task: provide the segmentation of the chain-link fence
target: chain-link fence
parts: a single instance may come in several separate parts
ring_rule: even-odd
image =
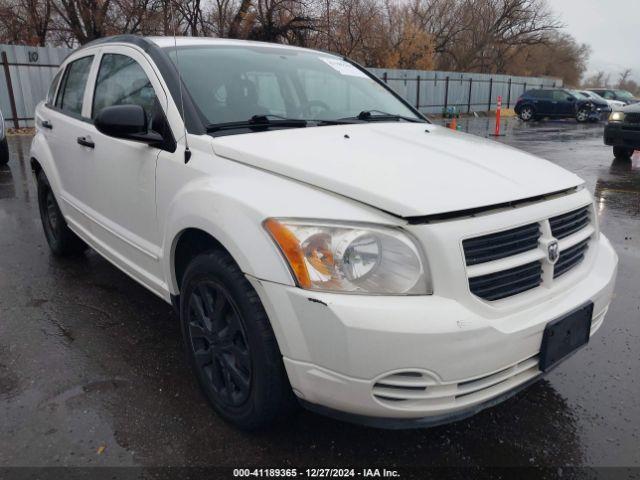
[[[382,69],[372,68],[371,71],[423,113],[440,113],[448,107],[455,107],[460,113],[467,113],[494,110],[498,96],[502,96],[503,108],[511,108],[522,93],[529,89],[548,87],[562,87],[562,80],[548,77],[526,77],[495,74],[467,73],[455,72]]]

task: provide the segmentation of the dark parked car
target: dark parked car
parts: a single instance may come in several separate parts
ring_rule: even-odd
[[[562,118],[575,118],[579,122],[585,122],[589,120],[605,119],[612,110],[606,102],[587,98],[577,93],[567,89],[537,89],[526,91],[516,102],[515,109],[516,114],[524,121],[534,120],[545,117]]]
[[[640,103],[627,106],[620,111],[614,112],[610,116],[608,124],[605,126],[604,137],[604,141],[606,145],[613,146],[613,153],[616,158],[629,158],[636,149],[640,150]]]
[[[616,100],[621,101],[628,105],[639,102],[640,100],[632,95],[633,94],[625,90],[618,89],[600,88],[591,88],[587,90],[594,92],[602,97],[607,100]]]

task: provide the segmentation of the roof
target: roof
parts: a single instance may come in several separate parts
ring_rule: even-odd
[[[218,45],[241,46],[246,45],[251,46],[288,49],[293,50],[302,50],[309,51],[309,49],[295,46],[280,44],[255,41],[222,38],[206,37],[184,37],[162,36],[156,36],[154,37],[141,37],[152,42],[161,48],[172,47],[175,45],[180,46]]]

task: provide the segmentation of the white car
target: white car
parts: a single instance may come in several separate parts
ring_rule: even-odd
[[[88,245],[149,290],[176,307],[182,325],[185,349],[204,393],[218,414],[245,429],[265,426],[299,403],[317,412],[380,427],[428,426],[463,418],[508,397],[533,382],[587,342],[601,326],[612,298],[618,257],[599,228],[592,197],[579,177],[546,161],[501,144],[434,125],[367,71],[342,57],[284,45],[196,38],[151,38],[120,36],[97,41],[78,49],[65,60],[45,102],[37,106],[37,131],[31,149],[44,231],[54,255],[81,253]]]
[[[607,103],[611,109],[611,111],[621,111],[624,106],[625,108],[626,103],[618,100],[606,99],[594,92],[587,90],[582,90],[577,92],[587,98],[598,101]]]
[[[9,155],[8,144],[6,136],[6,132],[4,119],[0,110],[0,166],[8,163],[9,159]]]

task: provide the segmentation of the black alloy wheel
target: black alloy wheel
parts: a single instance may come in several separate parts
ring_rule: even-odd
[[[265,427],[286,416],[296,408],[297,403],[287,377],[282,356],[269,319],[257,293],[233,258],[226,251],[213,250],[198,255],[190,261],[182,277],[180,288],[180,318],[187,359],[205,396],[215,411],[226,420],[245,430],[253,430]]]
[[[251,360],[246,331],[238,308],[224,286],[214,281],[203,279],[197,283],[189,299],[188,320],[188,331],[196,365],[212,394],[221,403],[230,407],[239,407],[247,401],[250,395],[252,371]]]

